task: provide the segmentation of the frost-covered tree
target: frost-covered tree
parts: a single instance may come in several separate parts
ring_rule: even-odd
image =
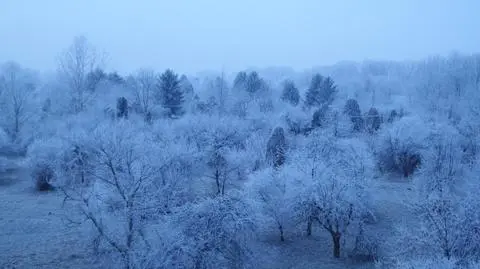
[[[278,169],[269,168],[258,173],[253,174],[252,181],[250,188],[253,193],[253,199],[259,202],[261,206],[263,215],[273,222],[278,232],[280,241],[285,241],[285,233],[287,229],[293,222],[295,216],[294,211],[295,210],[293,201],[294,195],[291,193],[296,190],[292,187],[295,179],[288,172],[289,167],[285,167]]]
[[[0,73],[0,112],[3,114],[0,123],[4,129],[9,135],[12,142],[18,142],[19,137],[23,128],[27,121],[32,115],[33,106],[32,99],[32,94],[34,90],[33,78],[27,71],[22,69],[19,65],[11,62],[4,65]]]
[[[137,108],[137,113],[143,113],[144,117],[152,111],[156,99],[161,97],[156,96],[156,75],[154,71],[149,69],[139,69],[134,75],[129,77],[127,80],[128,87],[132,89],[135,99],[134,104]]]
[[[283,85],[283,89],[282,93],[281,98],[284,102],[288,102],[290,104],[294,106],[298,106],[300,99],[300,95],[298,90],[293,81],[289,80],[286,80]]]
[[[216,195],[224,195],[226,191],[226,187],[229,180],[233,178],[235,173],[239,168],[235,166],[227,159],[227,155],[235,142],[236,138],[238,137],[238,133],[233,130],[227,133],[223,133],[220,129],[214,135],[212,143],[212,147],[209,153],[209,160],[208,158],[207,166],[211,169],[211,173],[207,174],[207,177],[211,178],[215,181]]]
[[[168,115],[171,117],[177,117],[183,114],[184,93],[181,88],[180,80],[178,79],[178,75],[171,70],[172,69],[167,69],[159,78],[158,84],[157,86],[160,92],[161,98],[161,102],[162,106],[168,110]]]
[[[150,217],[154,207],[159,208],[158,199],[152,199],[156,193],[153,187],[158,172],[153,163],[154,150],[147,148],[145,142],[138,138],[142,136],[134,133],[134,129],[128,126],[103,126],[96,130],[90,143],[95,153],[92,162],[96,165],[88,171],[93,180],[89,186],[82,187],[65,183],[72,174],[67,173],[63,174],[64,178],[57,183],[66,195],[65,201],[73,203],[79,211],[82,220],[90,223],[96,237],[95,241],[97,248],[101,243],[118,255],[124,268],[136,268],[133,262],[149,251],[150,244],[145,236],[145,220]],[[68,219],[75,221],[75,214],[70,214]]]
[[[302,202],[299,204],[307,207],[300,211],[308,214],[303,216],[308,220],[316,220],[324,230],[328,232],[332,239],[333,252],[333,256],[337,258],[341,257],[342,240],[345,236],[350,235],[352,230],[356,230],[361,224],[367,220],[366,216],[371,216],[370,207],[368,200],[366,173],[369,166],[369,157],[364,155],[361,147],[357,149],[352,146],[353,141],[336,141],[334,142],[318,144],[315,151],[315,156],[322,160],[314,163],[314,168],[310,173],[306,174],[305,180],[302,184],[304,189],[300,194]],[[307,155],[302,155],[304,159]]]
[[[74,39],[72,44],[59,58],[59,73],[61,80],[63,80],[68,88],[71,98],[73,112],[77,113],[85,110],[88,102],[92,101],[93,95],[92,91],[89,88],[89,74],[95,74],[95,72],[99,67],[101,60],[95,49],[84,36],[79,36]]]
[[[255,261],[255,254],[251,249],[252,240],[255,239],[254,234],[257,228],[254,217],[254,212],[252,208],[239,194],[219,197],[212,199],[207,199],[180,212],[175,222],[180,229],[188,244],[176,253],[185,253],[179,257],[180,261],[179,268],[200,268],[204,269],[225,268],[257,268],[258,264]],[[173,266],[168,266],[165,268],[178,268]]]
[[[281,166],[285,163],[286,157],[286,142],[285,135],[284,131],[282,127],[278,127],[274,129],[274,130],[267,144],[266,154],[266,158],[267,162],[274,166],[273,167],[277,168]]]
[[[180,86],[183,92],[184,98],[186,102],[190,102],[193,99],[194,95],[194,89],[192,84],[189,80],[186,75],[182,75],[180,78]]]

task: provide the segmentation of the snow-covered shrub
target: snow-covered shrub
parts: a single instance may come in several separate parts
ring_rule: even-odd
[[[292,107],[287,104],[287,108],[282,117],[286,125],[287,131],[295,135],[304,134],[308,134],[311,130],[311,117],[304,111],[298,107]]]
[[[55,177],[54,169],[47,163],[39,163],[41,162],[37,163],[33,169],[32,173],[32,177],[34,178],[36,190],[41,191],[46,191],[53,190],[54,188],[52,184],[53,181]]]
[[[32,143],[28,149],[27,156],[27,163],[32,175],[36,187],[40,187],[42,190],[49,189],[57,184],[60,175],[59,166],[62,158],[62,154],[65,150],[67,146],[63,140],[56,138],[47,139],[37,140]]]
[[[383,131],[380,136],[378,148],[376,149],[378,165],[381,171],[386,172],[400,173],[405,177],[410,176],[420,165],[422,161],[422,155],[423,151],[427,145],[427,140],[429,132],[424,123],[418,119],[412,118],[404,118],[394,123],[395,124],[389,129]]]
[[[253,209],[241,196],[241,194],[234,194],[229,196],[222,196],[205,200],[197,204],[186,206],[175,218],[175,222],[180,229],[184,237],[188,242],[182,251],[176,252],[184,254],[178,257],[187,268],[203,268],[207,269],[224,268],[256,268],[255,263],[254,254],[251,250],[251,244],[255,237],[256,226],[254,216]]]

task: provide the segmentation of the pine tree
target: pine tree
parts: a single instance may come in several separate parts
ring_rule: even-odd
[[[297,106],[300,100],[300,94],[293,81],[289,80],[288,80],[284,82],[282,95],[281,98],[284,102],[287,102],[294,106]]]
[[[358,102],[354,99],[348,99],[346,103],[344,109],[344,113],[350,117],[351,121],[353,124],[353,130],[356,131],[360,131],[364,128],[364,123],[363,119],[361,115],[361,111]]]
[[[381,119],[379,113],[376,108],[371,107],[367,114],[365,122],[365,123],[367,131],[372,134],[373,133],[379,130],[381,125]]]
[[[316,74],[312,79],[309,87],[306,93],[305,100],[305,108],[319,107],[324,104],[328,105],[332,103],[334,96],[336,92],[336,87],[333,81],[330,77],[326,77],[326,78],[319,74]]]
[[[177,74],[172,71],[171,69],[167,69],[159,78],[159,83],[158,87],[160,92],[162,104],[165,108],[169,110],[169,117],[177,117],[183,114],[184,93],[181,88],[181,84]]]
[[[127,119],[128,117],[128,102],[126,98],[125,97],[121,97],[117,99],[117,118],[123,118]]]

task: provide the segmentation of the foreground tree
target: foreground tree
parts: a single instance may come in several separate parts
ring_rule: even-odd
[[[306,207],[301,212],[309,213],[305,216],[308,220],[316,220],[324,230],[328,232],[332,239],[333,255],[336,259],[341,256],[342,240],[347,234],[352,234],[367,220],[366,216],[373,216],[369,209],[368,196],[366,189],[368,183],[365,175],[369,158],[361,153],[361,149],[354,148],[350,145],[353,141],[337,141],[332,143],[332,140],[326,140],[322,145],[318,145],[315,151],[319,156],[319,161],[314,162],[314,166],[315,170],[312,170],[312,177],[306,176],[303,185],[304,191],[300,193],[301,197],[299,198],[300,204]]]
[[[95,132],[92,146],[95,151],[95,157],[93,161],[96,165],[89,173],[93,180],[91,185],[86,186],[72,185],[68,179],[69,174],[65,174],[65,179],[57,183],[66,195],[65,202],[73,202],[83,219],[91,224],[96,234],[95,242],[98,248],[100,243],[105,243],[112,250],[120,256],[122,265],[126,268],[135,268],[135,261],[149,251],[150,244],[144,236],[145,218],[149,213],[150,203],[156,204],[151,198],[154,180],[158,173],[151,162],[152,152],[139,143],[139,139],[133,139],[133,133],[124,125],[122,132],[115,127],[106,126]]]

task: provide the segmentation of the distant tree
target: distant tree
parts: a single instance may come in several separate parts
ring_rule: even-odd
[[[221,76],[215,78],[214,82],[213,83],[213,87],[215,91],[216,96],[218,96],[218,111],[220,115],[223,115],[226,111],[226,105],[228,97],[229,92],[228,91],[228,86],[227,82],[224,78],[224,73],[222,72]]]
[[[180,86],[183,92],[185,100],[187,100],[189,101],[193,99],[194,95],[194,89],[192,84],[189,80],[186,75],[182,75],[180,78]]]
[[[283,127],[278,127],[274,129],[274,130],[272,135],[268,141],[267,145],[266,158],[267,162],[273,165],[273,167],[278,168],[285,163],[286,156],[286,141]]]
[[[87,90],[94,92],[101,81],[107,79],[107,76],[103,70],[97,67],[95,70],[91,71],[87,74],[87,80],[86,84]]]
[[[246,85],[247,77],[247,73],[244,71],[240,71],[236,76],[234,80],[234,88],[237,89],[245,89]]]
[[[326,78],[319,74],[313,75],[310,85],[305,96],[305,108],[319,107],[324,104],[328,105],[333,101],[334,95],[336,92],[336,87],[333,81],[330,77],[326,77]]]
[[[158,83],[158,88],[162,97],[162,104],[165,108],[169,110],[169,117],[177,117],[184,113],[183,112],[184,94],[181,88],[180,80],[178,79],[178,75],[171,70],[172,69],[167,69],[160,77]]]
[[[401,118],[403,115],[403,111],[397,112],[394,108],[390,113],[387,120],[388,123],[392,123],[397,120]]]
[[[360,131],[362,130],[364,126],[364,122],[362,117],[360,108],[358,102],[354,99],[348,99],[346,103],[344,109],[344,113],[348,116],[349,116],[351,121],[353,124],[353,130],[356,131]]]
[[[297,106],[300,100],[300,94],[293,81],[289,80],[288,80],[284,82],[282,95],[281,98],[284,102],[287,102],[294,106]]]
[[[61,77],[65,82],[69,89],[71,95],[73,112],[76,113],[83,111],[86,107],[87,103],[94,97],[89,89],[88,75],[94,72],[99,66],[99,61],[101,60],[95,49],[87,40],[84,36],[79,36],[74,39],[73,43],[59,58],[59,73]]]
[[[321,127],[325,124],[326,119],[326,115],[328,111],[329,107],[326,105],[323,106],[315,111],[312,118],[312,122],[311,124],[312,128],[316,128]]]
[[[265,83],[262,78],[261,79],[257,72],[254,71],[249,73],[246,79],[246,82],[245,89],[248,93],[253,94],[254,94],[258,92],[264,88],[265,84]]]
[[[8,63],[4,65],[0,74],[0,112],[3,114],[0,120],[0,124],[3,124],[4,129],[9,135],[13,142],[18,139],[22,128],[30,117],[29,108],[30,102],[34,87],[31,76],[17,64],[13,63]]]
[[[116,85],[121,85],[125,83],[126,82],[125,79],[116,72],[110,72],[107,76],[107,80],[111,83],[112,83]]]
[[[124,97],[119,97],[117,100],[117,118],[123,118],[127,119],[128,117],[128,102],[126,98]]]
[[[380,115],[377,110],[378,109],[371,107],[366,116],[365,123],[367,131],[372,134],[380,129],[382,119],[381,119]]]
[[[153,108],[156,96],[155,95],[156,85],[157,81],[155,71],[148,69],[140,69],[132,76],[128,77],[127,83],[128,87],[132,89],[134,94],[135,99],[134,103],[137,108],[137,113],[142,113],[147,121],[147,115],[150,115],[151,120],[151,109]]]

